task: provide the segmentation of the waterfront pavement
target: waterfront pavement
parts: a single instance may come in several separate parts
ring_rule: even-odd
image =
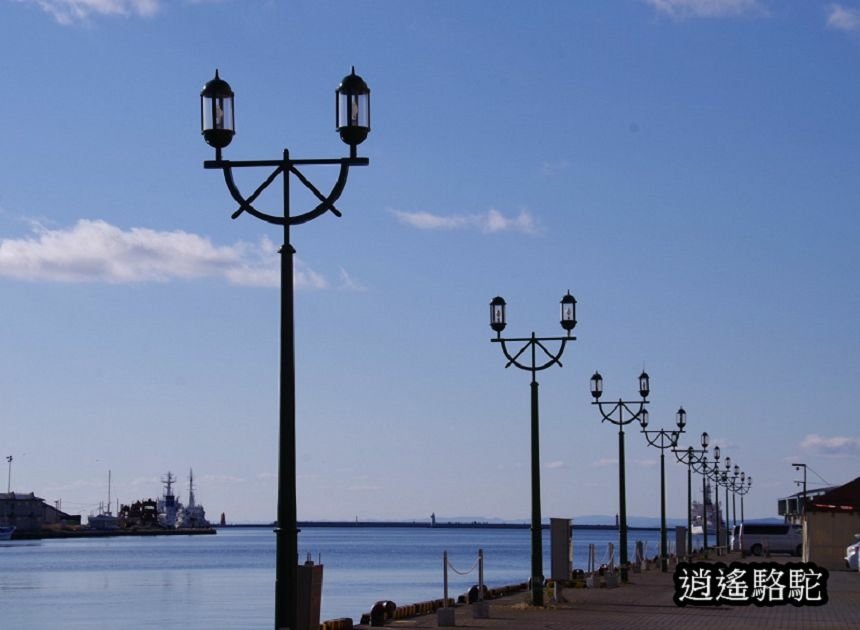
[[[770,607],[753,605],[737,606],[676,606],[673,601],[674,585],[671,571],[663,573],[657,570],[629,574],[629,584],[613,588],[570,588],[563,591],[565,603],[553,603],[541,608],[526,605],[524,592],[489,602],[489,619],[473,619],[469,605],[459,605],[455,610],[457,628],[505,628],[525,630],[562,630],[570,628],[588,628],[637,630],[642,629],[691,628],[696,630],[769,629],[795,628],[804,629],[860,629],[860,573],[843,570],[831,570],[827,588],[828,602],[822,606],[779,605]],[[387,622],[384,627],[403,630],[412,629],[437,628],[437,615],[433,614],[414,618]],[[744,562],[737,553],[719,558],[722,563]],[[782,563],[798,559],[784,557],[767,559]]]

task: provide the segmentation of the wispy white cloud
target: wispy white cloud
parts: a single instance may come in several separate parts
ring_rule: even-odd
[[[17,0],[18,2],[37,6],[52,17],[60,24],[66,25],[88,21],[92,17],[110,16],[131,17],[129,16],[150,17],[158,13],[162,4],[161,0]]]
[[[808,450],[820,455],[835,457],[856,457],[860,456],[860,438],[842,436],[826,437],[815,434],[809,434],[804,438],[800,444],[801,448]]]
[[[204,484],[209,484],[213,485],[218,484],[241,484],[246,482],[246,478],[223,474],[207,474],[209,475],[204,475],[197,480]]]
[[[491,209],[484,213],[451,215],[438,215],[426,212],[409,212],[392,209],[389,211],[402,223],[418,229],[431,230],[451,230],[476,229],[484,233],[517,232],[533,235],[539,233],[539,228],[536,220],[527,210],[523,210],[515,217],[507,217],[497,210]]]
[[[362,284],[351,277],[346,270],[341,267],[340,270],[340,288],[349,291],[364,292],[368,289]]]
[[[567,464],[563,461],[557,460],[558,461],[553,461],[546,464],[544,467],[551,470],[566,469],[568,468]]]
[[[658,12],[676,19],[701,18],[716,18],[735,17],[748,14],[767,14],[767,10],[759,0],[642,0],[652,7]]]
[[[559,160],[554,162],[548,161],[541,162],[541,171],[544,175],[549,177],[558,175],[570,169],[571,163],[566,160]]]
[[[633,460],[634,464],[642,467],[651,468],[657,465],[657,459],[637,459]]]
[[[208,237],[182,231],[160,231],[144,228],[122,229],[103,221],[82,219],[69,229],[51,229],[33,223],[32,234],[21,238],[0,239],[0,277],[36,282],[87,282],[118,284],[156,282],[210,278],[222,278],[233,284],[246,286],[275,287],[280,286],[280,266],[276,246],[265,237],[257,245],[241,242],[226,246],[215,246]],[[319,289],[329,286],[324,277],[297,260],[294,276],[296,287]]]
[[[603,458],[594,462],[592,465],[596,467],[615,466],[619,465],[619,460],[615,458]]]
[[[826,27],[833,29],[851,32],[860,30],[860,9],[849,8],[839,4],[831,4],[827,9],[827,16]]]

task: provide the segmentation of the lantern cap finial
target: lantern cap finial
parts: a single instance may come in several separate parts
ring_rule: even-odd
[[[205,84],[201,93],[201,97],[212,98],[220,98],[233,97],[234,93],[230,85],[220,77],[219,71],[216,67],[214,78],[209,81]]]

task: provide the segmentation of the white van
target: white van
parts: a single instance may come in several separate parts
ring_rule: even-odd
[[[802,532],[799,526],[785,524],[743,523],[738,527],[737,548],[745,555],[754,555],[758,556],[768,553],[785,553],[798,556],[802,556]]]

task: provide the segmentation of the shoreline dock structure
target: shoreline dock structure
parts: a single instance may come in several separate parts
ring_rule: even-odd
[[[468,593],[460,596],[454,608],[456,626],[474,628],[509,628],[519,630],[543,630],[547,628],[590,628],[663,630],[667,627],[694,627],[702,629],[754,629],[764,626],[786,628],[855,628],[860,617],[860,573],[846,570],[831,571],[826,582],[827,596],[824,605],[739,605],[679,606],[673,600],[676,590],[673,573],[659,571],[659,561],[641,572],[631,571],[629,581],[614,588],[574,588],[565,600],[538,607],[528,604],[530,590],[526,582],[487,591],[488,615],[482,619],[471,615]],[[358,625],[348,618],[324,621],[319,630],[363,630],[370,627],[408,628],[418,630],[442,627],[435,614],[443,602],[439,599],[403,606],[384,600],[377,603],[382,611],[381,621],[371,623],[370,613],[363,615]],[[742,557],[740,553],[732,552],[718,560],[697,556],[694,560],[704,566],[735,566],[756,565],[756,560]],[[767,560],[776,569],[794,563],[796,558],[789,556],[775,556]]]
[[[385,599],[375,602],[369,611],[361,615],[359,626],[353,626],[352,619],[343,618],[325,621],[321,624],[321,630],[348,630],[360,626],[380,627],[392,622],[435,614],[435,627],[456,627],[456,609],[465,605],[470,608],[470,619],[490,619],[490,601],[521,594],[528,594],[527,602],[531,605],[533,595],[529,581],[489,589],[484,582],[484,549],[478,549],[474,562],[467,570],[460,570],[450,561],[447,550],[442,553],[442,598],[398,606],[394,601]],[[556,563],[552,577],[546,581],[543,591],[544,600],[550,606],[568,602],[563,593],[564,589],[611,589],[619,586],[618,567],[615,560],[615,543],[607,542],[603,553],[599,555],[599,545],[589,544],[587,570],[574,570],[571,563],[561,569]],[[476,572],[477,583],[455,598],[449,595],[449,570],[462,577]],[[642,560],[634,566],[634,573],[660,568],[658,554],[652,560],[646,560],[646,542],[636,540],[636,557]],[[563,537],[552,539],[552,557],[558,552],[568,557],[571,548],[564,543]],[[569,527],[569,519],[551,519]],[[672,562],[673,568],[677,560],[673,553]]]

